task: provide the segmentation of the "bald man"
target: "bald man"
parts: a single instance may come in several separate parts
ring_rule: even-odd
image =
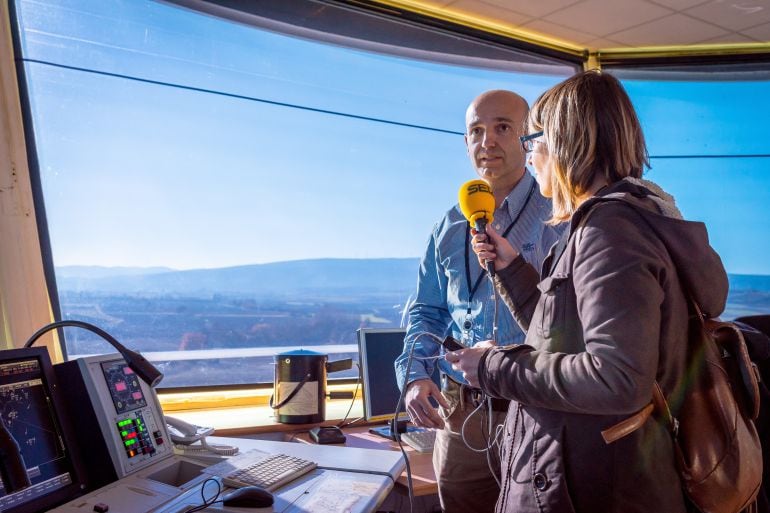
[[[507,402],[495,399],[480,402],[480,392],[464,384],[462,377],[442,358],[435,359],[441,349],[426,332],[441,338],[449,334],[467,346],[492,343],[495,304],[492,285],[470,248],[470,226],[456,204],[435,225],[419,269],[416,301],[411,305],[404,351],[395,361],[397,379],[400,387],[407,386],[405,404],[413,424],[438,430],[433,456],[442,507],[446,513],[492,512],[500,490],[496,478],[499,474],[499,447],[493,445],[496,429],[505,419]],[[479,95],[467,108],[465,142],[471,163],[479,177],[489,184],[495,198],[494,229],[508,238],[538,270],[549,249],[559,238],[560,230],[543,224],[551,215],[551,202],[542,197],[534,179],[525,169],[526,155],[519,138],[523,133],[529,106],[522,97],[510,91],[494,90]],[[497,345],[522,343],[524,335],[502,302],[497,309],[498,324]],[[442,375],[442,391],[429,379],[437,362]],[[408,356],[414,343],[414,353],[408,377],[406,371]]]

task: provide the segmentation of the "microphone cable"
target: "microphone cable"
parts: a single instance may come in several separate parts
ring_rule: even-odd
[[[495,428],[491,399],[484,395],[478,405],[463,421],[459,434],[465,446],[474,453],[485,453],[488,467],[497,484],[501,487],[500,479],[492,464],[491,453],[494,446],[498,446],[498,459],[501,459],[501,449],[500,436],[504,426],[500,425]],[[413,485],[409,460],[396,427],[397,423],[398,413],[404,402],[407,386],[406,382],[402,389],[396,406],[394,418],[391,425],[391,433],[398,444],[406,463],[406,468],[410,509],[413,513]],[[488,437],[484,436],[484,420],[482,415],[481,433],[486,440],[486,447],[479,449],[472,446],[465,436],[466,425],[475,414],[482,411],[486,405],[487,423],[486,430]],[[433,342],[442,347],[443,339],[430,332],[419,332],[410,344],[405,373],[405,381],[408,380],[413,359],[422,360],[435,360],[443,357],[444,355],[421,357],[414,357],[415,344],[421,337],[426,336]],[[493,284],[495,292],[495,314],[493,322],[493,335],[497,331],[497,291]]]
[[[410,505],[410,513],[414,513],[414,498],[413,483],[410,463],[397,428],[398,422],[399,411],[404,405],[405,396],[408,385],[409,374],[412,362],[415,358],[421,360],[437,359],[443,357],[442,355],[427,357],[414,357],[415,345],[420,338],[426,336],[433,342],[440,346],[444,340],[432,333],[424,331],[417,333],[410,344],[405,372],[405,382],[401,390],[396,406],[394,416],[390,424],[391,435],[398,444],[406,465],[408,494]]]

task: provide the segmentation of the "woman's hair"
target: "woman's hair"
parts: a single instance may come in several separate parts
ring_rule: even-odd
[[[610,184],[629,176],[640,179],[645,165],[649,167],[648,155],[641,127],[629,97],[616,77],[594,70],[590,70],[576,75],[555,86],[541,95],[531,109],[528,120],[530,132],[543,131],[545,145],[554,165],[551,180],[553,199],[553,215],[550,222],[557,223],[569,219],[579,204],[578,198],[585,194],[598,178],[602,177]]]

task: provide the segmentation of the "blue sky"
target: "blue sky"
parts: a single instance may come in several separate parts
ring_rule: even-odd
[[[181,269],[225,266],[319,257],[420,257],[433,223],[455,202],[458,186],[473,176],[461,135],[366,121],[72,70],[46,64],[27,63],[45,199],[56,265],[167,266]],[[21,1],[25,57],[45,62],[459,132],[463,131],[464,108],[478,93],[491,88],[510,88],[531,100],[564,77],[482,70],[415,61],[300,40],[219,20],[153,1],[85,0],[29,1]],[[770,154],[768,82],[687,83],[635,81],[626,84],[643,122],[651,155]],[[649,176],[674,194],[687,217],[705,221],[730,273],[770,274],[770,263],[761,256],[770,253],[770,203],[766,159],[655,159]]]

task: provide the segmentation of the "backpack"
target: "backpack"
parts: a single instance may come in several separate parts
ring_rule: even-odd
[[[764,441],[770,440],[770,391],[767,385],[770,381],[770,315],[754,315],[736,318],[733,322],[741,331],[747,346],[750,358],[759,371],[759,380],[760,403],[759,415],[755,422],[760,439]],[[770,513],[770,444],[763,444],[762,450],[763,460],[763,479],[757,499],[757,512],[762,513]]]
[[[606,443],[611,443],[641,427],[654,412],[667,424],[673,438],[676,463],[686,495],[693,506],[703,513],[737,513],[745,510],[756,511],[756,500],[761,487],[763,467],[761,442],[755,424],[760,408],[760,393],[757,369],[750,359],[742,332],[734,323],[706,319],[682,283],[689,305],[687,373],[681,385],[667,397],[656,381],[651,404],[630,417],[601,432]],[[656,229],[640,214],[654,234]],[[622,202],[635,210],[635,206]]]

